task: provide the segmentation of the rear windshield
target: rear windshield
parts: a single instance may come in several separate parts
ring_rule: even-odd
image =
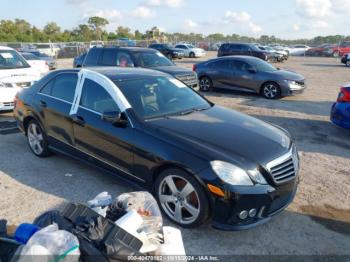
[[[25,60],[22,56],[19,55],[16,51],[12,50],[0,50],[0,69],[10,69],[25,68],[29,68],[30,66]]]

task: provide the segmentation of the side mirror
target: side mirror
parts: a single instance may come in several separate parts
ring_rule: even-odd
[[[257,70],[255,68],[251,67],[247,69],[247,71],[253,74],[257,73]]]
[[[105,113],[104,111],[101,117],[103,121],[111,123],[115,126],[118,127],[126,127],[128,123],[127,118],[125,114],[118,111],[106,111]]]

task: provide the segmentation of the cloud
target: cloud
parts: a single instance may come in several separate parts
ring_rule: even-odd
[[[260,26],[252,22],[249,22],[248,27],[249,25],[250,30],[254,33],[259,33],[263,31],[263,28]]]
[[[147,3],[148,5],[152,6],[156,6],[161,7],[159,6],[174,7],[179,7],[183,4],[184,0],[148,0]]]
[[[240,12],[236,13],[238,12],[227,11],[225,15],[225,17],[235,22],[243,23],[244,22],[249,22],[251,20],[251,16],[246,12],[244,11]]]
[[[194,28],[198,27],[198,23],[197,23],[190,19],[189,19],[185,21],[185,26],[188,28]]]
[[[66,0],[66,3],[72,5],[83,5],[88,4],[86,3],[90,0]]]
[[[119,11],[114,9],[108,10],[110,9],[107,9],[103,10],[96,10],[88,12],[89,13],[84,16],[88,17],[93,16],[97,16],[102,17],[113,23],[114,22],[121,20],[123,17],[122,13]]]
[[[296,24],[293,25],[293,29],[296,33],[297,32],[300,30],[300,25]]]
[[[131,11],[131,15],[136,18],[143,18],[141,19],[153,18],[155,16],[155,12],[149,8],[144,6],[138,6],[133,10]]]
[[[318,21],[316,21],[312,23],[311,27],[314,29],[322,29],[329,28],[330,26],[327,22],[320,20]]]
[[[331,13],[332,5],[332,1],[330,0],[296,0],[297,12],[300,15],[304,17],[311,18],[321,18],[325,17]]]
[[[239,24],[243,26],[247,26],[253,34],[254,33],[259,33],[263,31],[263,28],[252,21],[252,18],[250,14],[244,11],[238,12],[230,11],[230,10],[226,12],[225,15],[224,21],[227,23],[227,22],[232,23]]]

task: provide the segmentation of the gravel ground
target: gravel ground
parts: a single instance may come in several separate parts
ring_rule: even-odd
[[[308,88],[303,94],[274,101],[265,100],[256,95],[218,90],[205,94],[213,102],[279,125],[290,131],[294,137],[300,153],[301,160],[300,183],[295,200],[285,211],[275,217],[268,223],[251,230],[239,232],[225,232],[214,230],[208,225],[192,230],[182,229],[187,254],[203,254],[276,255],[330,255],[339,254],[350,255],[350,132],[332,125],[329,121],[329,113],[332,102],[336,99],[340,85],[349,81],[349,70],[333,58],[313,58],[293,57],[285,63],[275,65],[282,68],[294,70],[304,75],[308,81]],[[33,156],[27,147],[25,138],[20,134],[0,135],[0,217],[6,218],[12,224],[30,221],[42,212],[54,208],[61,208],[64,201],[86,201],[102,191],[108,191],[114,195],[132,190],[132,188],[94,168],[60,155],[55,155],[46,159],[40,159]],[[200,60],[183,59],[182,61],[176,61],[179,65],[191,68],[193,63]],[[59,67],[71,67],[72,59],[59,60]],[[11,119],[11,114],[0,114],[0,121]],[[215,55],[210,52],[205,59]]]

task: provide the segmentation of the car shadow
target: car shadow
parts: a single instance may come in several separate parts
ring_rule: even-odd
[[[286,97],[279,99],[272,100],[266,99],[255,93],[222,89],[215,88],[215,92],[200,92],[203,96],[207,96],[210,101],[210,97],[220,98],[225,97],[239,98],[243,98],[243,101],[239,101],[236,105],[240,105],[252,107],[256,107],[272,109],[308,114],[320,116],[330,116],[330,112],[334,101],[312,101],[294,100],[293,97]]]
[[[344,65],[339,62],[339,64],[319,64],[307,63],[301,64],[305,66],[316,67],[323,67],[328,68],[326,67],[333,68],[344,67],[345,69],[345,65]]]

